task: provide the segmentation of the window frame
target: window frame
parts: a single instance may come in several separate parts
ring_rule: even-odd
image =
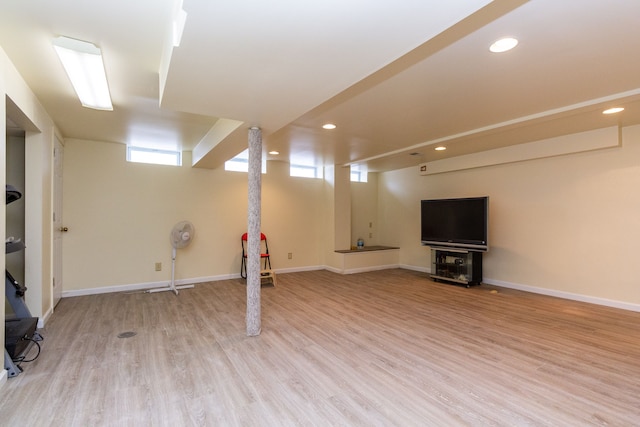
[[[177,150],[154,149],[150,148],[135,146],[127,146],[127,151],[126,160],[133,163],[148,164],[171,166],[182,166],[182,152]],[[148,155],[154,154],[155,155],[163,155],[168,156],[165,158],[174,158],[173,162],[154,161],[151,159],[136,159],[136,155],[140,155],[144,156],[145,152]]]

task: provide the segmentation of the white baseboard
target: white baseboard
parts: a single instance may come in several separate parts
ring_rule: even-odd
[[[37,329],[43,329],[46,323],[49,319],[53,313],[53,309],[50,308],[42,317],[38,319]]]
[[[483,283],[496,286],[572,300],[590,303],[637,312],[640,312],[640,304],[636,304],[584,295],[550,289],[531,286],[484,278]],[[432,270],[428,268],[403,264],[397,265],[389,265],[368,267],[346,270],[341,270],[327,265],[321,266],[312,266],[297,268],[281,269],[273,270],[278,274],[282,274],[309,271],[326,270],[339,274],[352,274],[390,269],[399,268],[430,274]],[[169,286],[169,281],[151,282],[136,284],[121,285],[62,292],[62,298],[117,292],[134,292]],[[240,278],[240,274],[233,274],[177,280],[175,285],[186,285]],[[45,324],[51,313],[46,313],[44,322]],[[43,327],[39,324],[44,320],[39,321],[38,327]]]
[[[362,273],[367,272],[384,270],[391,269],[400,268],[400,264],[393,264],[389,265],[383,265],[362,267],[350,269],[338,269],[334,267],[327,266],[322,267],[327,270],[335,273],[344,275]]]
[[[63,291],[62,298],[93,295],[118,292],[143,292],[147,290],[166,287],[170,285],[170,281],[163,281],[161,282],[150,282],[134,284],[116,285],[97,288],[90,288],[77,290]],[[400,265],[379,266],[343,271],[327,266],[322,266],[309,266],[296,268],[278,269],[274,270],[276,274],[282,274],[309,271],[323,270],[324,269],[340,274],[348,274],[394,268],[398,268]],[[240,278],[240,273],[205,277],[176,280],[176,285],[186,285],[235,279]]]
[[[482,283],[513,289],[560,298],[595,304],[605,306],[627,310],[631,311],[640,312],[640,304],[636,304],[602,298],[578,294],[557,290],[518,284],[485,278]]]
[[[273,270],[278,274],[282,274],[299,272],[314,271],[321,270],[325,268],[322,266],[306,266],[308,267],[291,268],[283,269],[279,269]]]
[[[409,265],[402,264],[398,267],[400,268],[415,271],[424,273],[429,274],[431,273],[431,269],[426,267],[422,267]]]
[[[119,285],[96,288],[90,288],[78,290],[63,291],[62,298],[118,292],[142,292],[146,290],[166,287],[170,286],[170,281],[162,281],[160,282],[151,282],[132,284]],[[188,285],[208,282],[226,280],[238,278],[240,277],[239,272],[238,274],[234,274],[186,279],[176,280],[175,285]]]
[[[2,369],[2,371],[0,374],[0,388],[1,390],[4,386],[7,380],[8,376],[8,372],[6,369]]]
[[[342,271],[342,270],[326,265],[322,267],[322,269],[338,274],[343,274]]]
[[[500,287],[513,289],[560,298],[616,308],[637,312],[640,312],[640,304],[636,304],[602,298],[578,294],[551,289],[513,283],[491,279],[483,278],[483,283]],[[408,265],[401,265],[400,268],[431,274],[431,270],[427,268]]]
[[[118,292],[143,292],[147,290],[167,287],[170,286],[170,281],[164,281],[160,282],[150,282],[134,284],[117,285],[97,288],[90,288],[78,290],[63,291],[62,298],[81,296],[93,295]],[[176,286],[184,285],[188,285],[226,280],[239,279],[241,275],[238,273],[232,274],[193,278],[176,280]],[[274,270],[277,274],[284,273],[319,270],[323,268],[319,266],[317,267],[311,267],[284,269],[280,269]]]

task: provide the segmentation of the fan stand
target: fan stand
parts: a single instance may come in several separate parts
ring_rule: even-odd
[[[167,291],[173,291],[178,296],[178,290],[194,288],[194,285],[183,285],[175,286],[175,263],[177,251],[175,245],[172,249],[172,262],[171,281],[168,287],[156,288],[151,289],[146,292],[149,293],[153,293]]]

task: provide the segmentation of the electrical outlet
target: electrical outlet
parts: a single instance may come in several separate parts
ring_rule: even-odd
[[[372,222],[369,222],[369,228],[372,228]]]
[[[288,259],[292,259],[292,253],[288,253]]]
[[[156,262],[155,265],[155,271],[161,271],[162,269],[162,263],[160,262]]]

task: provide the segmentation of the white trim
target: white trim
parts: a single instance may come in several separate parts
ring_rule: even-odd
[[[560,298],[606,306],[621,309],[638,312],[640,312],[640,304],[636,304],[603,298],[584,295],[544,288],[527,285],[518,284],[490,279],[484,279],[483,283],[489,284],[501,287],[513,289]]]
[[[483,283],[500,287],[519,290],[549,296],[565,299],[583,302],[631,311],[640,312],[640,304],[629,303],[615,300],[590,296],[551,289],[513,283],[492,279],[484,278],[482,282]],[[427,268],[402,264],[400,268],[431,274],[431,270]]]
[[[464,138],[473,137],[482,137],[488,135],[492,135],[498,132],[502,129],[523,125],[535,125],[542,122],[555,115],[566,113],[570,113],[574,110],[590,108],[598,104],[605,103],[623,98],[634,97],[640,93],[640,88],[636,88],[631,90],[562,107],[494,124],[480,128],[426,141],[407,147],[380,154],[366,158],[357,160],[358,163],[366,163],[381,158],[393,155],[405,153],[432,145],[440,145],[444,143]],[[355,162],[343,164],[347,166]]]
[[[52,308],[48,308],[50,309],[40,318],[39,319],[37,324],[37,328],[40,329],[44,328],[46,323],[49,319],[53,313],[53,309]]]
[[[427,267],[414,266],[412,265],[401,264],[399,267],[400,268],[415,271],[424,273],[429,274],[431,273],[431,269]]]
[[[1,390],[4,386],[7,380],[8,376],[8,372],[6,369],[2,369],[2,371],[0,374],[0,388]]]
[[[370,266],[350,269],[339,269],[334,267],[328,266],[322,267],[326,270],[339,274],[344,274],[342,275],[361,273],[391,269],[401,268],[399,264],[390,264],[386,265]]]
[[[561,291],[519,284],[484,278],[483,283],[501,287],[513,289],[560,298],[589,303],[637,312],[640,312],[640,304],[636,304]],[[341,270],[327,265],[321,266],[312,266],[274,270],[277,274],[281,274],[310,271],[325,270],[338,274],[352,274],[398,268],[430,274],[432,270],[428,268],[403,264],[388,265],[368,267],[346,270]],[[63,292],[62,298],[117,292],[144,291],[150,289],[170,286],[169,280],[162,282],[151,282],[136,284],[120,285]],[[235,279],[240,278],[240,274],[233,274],[177,280],[175,285],[185,285]],[[47,313],[47,320],[51,313]],[[39,322],[38,327],[42,327]]]
[[[149,282],[134,284],[129,284],[109,286],[97,288],[90,288],[78,290],[63,291],[62,298],[81,296],[93,295],[118,292],[142,292],[150,289],[161,288],[170,286],[170,281],[163,281],[161,282]],[[236,279],[241,278],[239,273],[232,274],[175,280],[176,286],[187,285]],[[284,273],[319,270],[324,267],[307,267],[295,269],[282,269],[274,270],[277,274]]]
[[[571,134],[532,142],[514,145],[450,158],[442,159],[420,164],[419,169],[420,175],[429,175],[462,170],[513,163],[522,161],[553,157],[603,149],[617,148],[621,146],[620,134],[617,126],[613,126],[580,133]],[[590,139],[585,139],[586,134],[595,136]]]
[[[163,281],[161,282],[150,282],[109,286],[97,288],[90,288],[77,290],[63,291],[62,298],[93,295],[118,292],[142,292],[151,289],[166,287],[170,286],[170,281]],[[309,266],[297,268],[277,269],[272,270],[277,274],[281,274],[310,271],[325,270],[331,271],[338,274],[349,274],[395,268],[399,268],[399,265],[377,266],[343,271],[327,266]],[[205,277],[176,280],[176,285],[186,285],[236,279],[240,279],[240,273]]]
[[[323,266],[322,269],[338,274],[343,274],[342,270],[340,270],[336,268],[329,266]]]
[[[282,274],[299,272],[314,271],[325,269],[325,267],[321,266],[308,266],[304,267],[296,268],[276,269],[272,270],[277,274]]]
[[[63,291],[62,298],[71,297],[92,295],[117,292],[132,292],[149,290],[150,289],[166,287],[170,286],[170,281],[163,281],[161,282],[150,282],[135,284],[130,284],[118,285],[96,288],[90,288],[78,290]],[[209,282],[233,279],[240,277],[239,272],[238,274],[234,274],[186,279],[176,280],[175,285],[186,285]]]

